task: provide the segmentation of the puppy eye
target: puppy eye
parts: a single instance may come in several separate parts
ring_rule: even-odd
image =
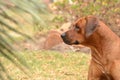
[[[80,31],[80,27],[79,26],[75,26],[75,31],[79,32]]]

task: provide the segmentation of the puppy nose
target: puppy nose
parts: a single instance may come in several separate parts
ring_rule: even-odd
[[[60,35],[62,36],[60,37],[64,38],[66,34],[64,33]]]

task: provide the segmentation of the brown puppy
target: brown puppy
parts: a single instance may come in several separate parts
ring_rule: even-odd
[[[97,17],[92,16],[88,16],[77,20],[73,25],[70,30],[69,30],[61,35],[62,38],[65,43],[70,45],[75,44],[81,44],[90,47],[92,52],[91,55],[92,56],[90,65],[89,70],[88,76],[88,80],[120,80],[120,38],[115,34],[101,21],[96,18]]]

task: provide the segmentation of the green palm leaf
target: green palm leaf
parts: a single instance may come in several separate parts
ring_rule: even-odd
[[[15,28],[15,26],[19,27],[24,26],[18,19],[15,19],[17,18],[10,15],[13,14],[14,14],[20,17],[21,17],[21,13],[24,14],[28,14],[33,18],[31,19],[27,18],[29,17],[23,16],[22,15],[22,19],[27,22],[31,24],[39,24],[44,25],[44,22],[39,15],[41,13],[47,13],[46,9],[45,11],[45,6],[38,0],[0,0],[0,56],[2,56],[10,61],[25,73],[27,74],[27,71],[24,69],[27,68],[29,69],[29,67],[24,60],[19,54],[16,54],[17,51],[13,48],[11,43],[8,42],[8,39],[14,41],[13,35],[12,37],[9,33],[9,31],[11,31],[22,36],[30,39],[30,37],[24,33],[19,31]],[[0,75],[0,79],[2,80],[11,79],[11,78],[7,72],[5,68],[4,63],[3,65],[1,61],[0,64],[0,70],[1,68]]]

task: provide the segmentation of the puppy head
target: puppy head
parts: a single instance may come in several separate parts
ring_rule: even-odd
[[[71,27],[71,29],[70,29],[61,35],[62,38],[65,43],[70,45],[75,44],[81,44],[85,42],[86,40],[87,39],[96,31],[98,26],[99,26],[99,21],[96,17],[92,16],[86,16],[88,17],[81,18],[76,21],[75,22]]]

